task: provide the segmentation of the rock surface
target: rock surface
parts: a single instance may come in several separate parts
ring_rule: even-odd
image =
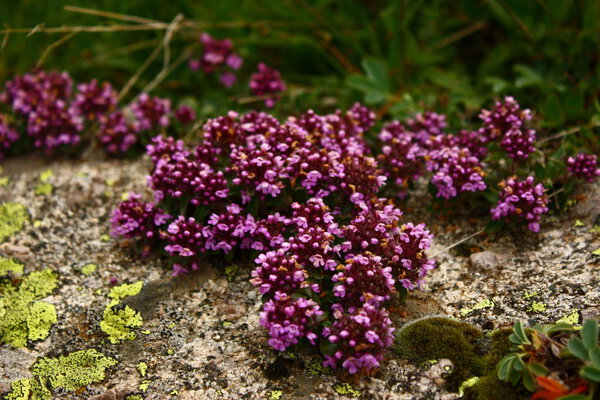
[[[39,356],[52,356],[92,348],[118,360],[104,381],[75,392],[56,391],[56,399],[121,399],[137,393],[146,399],[342,399],[358,395],[364,399],[456,399],[458,395],[444,391],[445,361],[430,366],[414,365],[391,354],[377,375],[356,380],[321,369],[318,354],[308,351],[280,354],[267,346],[267,335],[258,322],[260,296],[249,283],[251,264],[242,266],[234,277],[228,276],[223,265],[206,265],[196,274],[174,279],[164,261],[156,258],[143,260],[137,257],[133,244],[108,240],[110,213],[125,192],[136,191],[150,197],[144,185],[148,164],[146,160],[124,161],[53,162],[48,166],[15,160],[4,167],[11,182],[0,190],[0,201],[20,202],[28,208],[31,218],[25,229],[0,245],[0,254],[18,259],[25,265],[25,273],[49,267],[60,274],[59,288],[46,301],[57,306],[58,320],[46,341],[31,343],[27,349],[13,349],[5,345],[0,346],[0,390],[6,390],[9,381],[31,376],[28,368]],[[437,257],[439,267],[433,271],[421,292],[411,294],[408,301],[394,318],[399,325],[417,317],[442,314],[466,320],[488,330],[508,325],[517,319],[548,324],[574,312],[597,317],[600,300],[599,258],[591,253],[600,247],[599,233],[591,232],[592,225],[574,226],[574,216],[568,213],[544,219],[541,232],[537,235],[518,229],[491,236],[478,236]],[[126,304],[142,313],[144,323],[135,340],[115,345],[109,343],[98,325],[108,301],[107,293],[115,279],[119,284],[145,281],[144,288],[137,296],[125,299]],[[425,221],[435,235],[433,254],[479,229],[486,221],[457,214],[446,217],[428,213],[430,199],[411,199],[405,207],[405,221]],[[34,195],[40,172],[49,167],[55,172],[49,182],[55,187],[51,195]],[[90,262],[98,265],[96,271],[86,276],[80,268]],[[136,367],[141,361],[148,365],[144,377]],[[598,184],[587,189],[598,194]]]

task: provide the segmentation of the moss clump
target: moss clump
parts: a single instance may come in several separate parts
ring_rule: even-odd
[[[544,303],[540,302],[533,302],[528,310],[535,313],[543,313],[547,311],[547,307]]]
[[[140,312],[133,309],[127,305],[123,306],[119,303],[126,297],[136,295],[141,291],[143,284],[141,281],[131,284],[125,284],[112,288],[108,295],[111,300],[105,309],[103,315],[103,319],[100,323],[100,327],[108,336],[109,341],[114,344],[118,343],[125,340],[132,340],[137,337],[133,329],[142,326],[143,320]]]
[[[479,350],[478,343],[483,337],[483,333],[477,328],[470,324],[443,317],[433,317],[414,321],[401,328],[397,335],[394,347],[396,353],[417,363],[422,363],[432,359],[450,359],[454,365],[454,369],[448,378],[448,388],[453,391],[457,391],[461,383],[472,377],[480,374],[483,368],[481,358],[477,354]]]
[[[58,388],[73,391],[92,383],[99,382],[105,379],[105,370],[118,362],[93,349],[89,349],[54,358],[39,358],[31,368],[32,378],[18,380],[11,383],[11,393],[7,394],[6,400],[48,400],[52,398],[52,391]]]
[[[28,340],[41,340],[46,338],[52,325],[57,322],[57,316],[55,306],[38,300],[47,296],[57,287],[57,276],[53,271],[47,269],[34,272],[26,276],[14,286],[11,280],[0,280],[0,338],[0,342],[7,343],[14,347],[25,347]],[[6,269],[18,273],[22,273],[22,266],[15,266],[3,259],[2,261]]]
[[[9,202],[0,204],[0,242],[1,242],[21,230],[28,218],[27,210],[24,206],[18,203]]]
[[[578,312],[577,310],[564,316],[557,321],[556,322],[557,324],[561,323],[565,323],[571,325],[577,325],[579,322],[579,310]]]
[[[454,365],[454,370],[447,379],[448,389],[455,392],[460,392],[464,399],[479,400],[500,400],[524,398],[519,390],[504,382],[497,380],[496,366],[501,359],[510,352],[511,345],[508,336],[512,333],[511,329],[496,330],[486,338],[478,328],[470,324],[445,317],[432,317],[414,321],[401,328],[397,334],[394,351],[416,363],[422,363],[430,360],[443,358],[451,360]]]

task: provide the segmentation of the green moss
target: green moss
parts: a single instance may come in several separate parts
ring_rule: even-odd
[[[96,272],[97,268],[97,265],[92,263],[84,265],[81,269],[81,271],[84,275],[89,276]]]
[[[227,277],[228,282],[232,282],[235,278],[236,277],[239,270],[239,265],[235,264],[231,264],[225,267],[225,274]]]
[[[57,286],[57,275],[48,269],[31,273],[24,278],[14,286],[12,282],[0,283],[0,321],[0,342],[7,343],[14,347],[23,347],[27,345],[27,341],[41,340],[46,338],[52,325],[57,322],[57,316],[55,306],[38,300],[48,296]]]
[[[49,195],[52,193],[53,189],[53,185],[49,183],[42,183],[38,185],[37,185],[35,189],[35,194],[38,195]]]
[[[133,329],[143,325],[143,320],[140,312],[133,309],[126,304],[123,308],[119,303],[126,297],[136,295],[141,291],[143,284],[142,281],[130,284],[124,284],[115,287],[109,292],[108,297],[112,299],[103,312],[103,319],[100,323],[101,330],[107,334],[110,342],[115,344],[125,340],[134,340],[136,335]]]
[[[321,361],[314,360],[309,362],[304,366],[309,374],[314,375],[322,375],[331,372],[331,369],[323,366]]]
[[[451,360],[455,368],[448,378],[448,388],[453,391],[457,391],[461,383],[474,376],[480,375],[483,367],[481,358],[477,356],[478,348],[478,343],[483,337],[483,333],[477,328],[467,323],[458,321],[445,317],[432,317],[414,321],[401,328],[397,334],[394,346],[394,351],[401,356],[407,358],[416,363],[422,363],[432,359],[438,359],[445,358]]]
[[[17,262],[12,259],[0,257],[0,277],[9,273],[12,273],[20,276],[23,272],[23,266]]]
[[[27,210],[24,206],[18,203],[9,202],[0,204],[0,242],[1,242],[21,230],[28,218]]]
[[[344,384],[336,385],[333,389],[339,394],[344,395],[348,395],[354,397],[359,397],[361,393],[353,387],[348,383],[342,383]]]
[[[137,367],[136,367],[142,377],[145,377],[146,375],[148,366],[147,365],[145,362],[141,362],[137,364]]]
[[[73,391],[92,383],[99,382],[105,379],[105,370],[118,362],[93,349],[89,349],[54,358],[39,358],[31,368],[32,378],[15,381],[11,383],[11,391],[6,398],[12,400],[48,400],[52,398],[52,391],[58,388]]]

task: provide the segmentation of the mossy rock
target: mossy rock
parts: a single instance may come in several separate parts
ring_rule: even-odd
[[[510,350],[511,345],[507,337],[512,333],[512,329],[504,329],[498,330],[486,337],[480,329],[468,323],[459,321],[446,317],[430,317],[413,321],[405,325],[398,331],[393,349],[399,356],[406,358],[416,363],[422,363],[434,359],[448,359],[454,364],[454,369],[447,379],[447,389],[454,392],[463,392],[464,399],[477,400],[499,400],[528,398],[528,394],[498,379],[496,369],[498,363]],[[467,380],[471,380],[471,385],[463,385]]]

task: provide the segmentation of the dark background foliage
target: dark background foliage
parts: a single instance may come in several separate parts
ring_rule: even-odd
[[[213,115],[231,108],[240,109],[260,107],[260,102],[248,102],[247,78],[260,60],[280,70],[290,89],[275,113],[298,113],[307,108],[326,111],[362,100],[384,115],[403,117],[421,109],[432,109],[447,113],[455,127],[474,118],[481,107],[504,95],[514,95],[522,105],[536,110],[538,127],[548,132],[600,123],[600,51],[600,3],[596,0],[436,0],[344,1],[266,0],[259,2],[229,0],[202,2],[188,0],[148,1],[97,0],[15,1],[2,0],[1,24],[6,28],[130,25],[137,23],[64,10],[65,4],[142,17],[168,23],[179,13],[197,23],[180,29],[171,42],[172,59],[176,59],[185,50],[197,45],[198,32],[206,30],[216,37],[231,37],[245,60],[241,81],[230,90],[223,90],[212,77],[190,71],[184,61],[154,92],[159,95],[194,98],[203,115]],[[35,67],[46,50],[42,67],[67,70],[79,81],[96,77],[122,87],[138,69],[164,37],[164,30],[109,32],[3,34],[0,61],[0,82]],[[138,93],[160,70],[163,57],[161,53],[137,82],[132,94]],[[582,135],[586,147],[596,141],[594,133],[584,129]]]

